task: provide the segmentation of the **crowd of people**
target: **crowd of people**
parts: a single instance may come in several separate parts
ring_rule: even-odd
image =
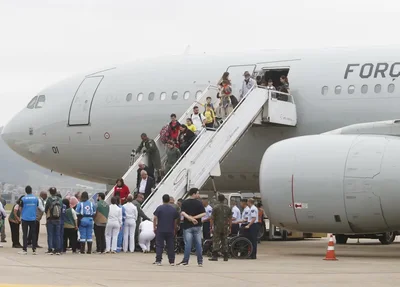
[[[136,198],[130,193],[122,199],[124,187],[119,187],[120,195],[111,197],[111,204],[105,203],[105,193],[98,193],[96,203],[89,200],[88,193],[84,192],[62,198],[55,188],[50,188],[48,192],[41,192],[39,197],[33,196],[31,186],[26,186],[26,195],[20,197],[12,209],[8,219],[10,225],[13,248],[22,248],[19,254],[27,255],[28,247],[32,247],[32,254],[36,256],[37,248],[43,248],[38,245],[40,222],[44,214],[46,218],[48,255],[60,255],[69,251],[73,253],[92,254],[93,232],[95,236],[96,248],[93,253],[109,253],[141,251],[147,254],[151,249],[151,242],[155,239],[156,259],[154,264],[161,265],[165,243],[170,264],[175,264],[175,247],[176,237],[182,237],[185,243],[184,256],[182,260],[178,265],[188,265],[192,246],[195,245],[198,267],[203,265],[202,240],[213,238],[213,251],[212,256],[209,260],[216,261],[221,252],[225,261],[228,260],[227,239],[229,235],[236,235],[240,233],[251,241],[253,245],[252,259],[256,259],[258,224],[263,220],[259,216],[262,209],[254,207],[254,199],[241,200],[242,213],[234,201],[231,208],[226,204],[224,194],[219,194],[217,204],[212,207],[207,199],[201,199],[198,188],[191,189],[186,200],[179,199],[176,204],[174,199],[167,194],[163,195],[163,203],[155,210],[153,222],[144,213],[140,206],[144,199],[143,194],[137,193]],[[0,213],[2,226],[7,215],[0,201]],[[23,245],[20,244],[20,230],[22,226]],[[138,242],[139,248],[135,247]]]

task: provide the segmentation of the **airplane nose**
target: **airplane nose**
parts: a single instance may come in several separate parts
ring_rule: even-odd
[[[32,161],[36,162],[38,156],[43,148],[41,144],[35,143],[33,133],[33,129],[29,125],[30,122],[26,115],[22,112],[18,114],[4,126],[1,132],[1,137],[6,144],[14,151],[20,155]]]

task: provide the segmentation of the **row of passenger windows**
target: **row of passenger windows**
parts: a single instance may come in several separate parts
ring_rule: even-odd
[[[348,85],[347,92],[348,94],[352,94],[356,91],[356,87],[354,85],[350,85],[349,87]],[[379,93],[382,91],[382,87],[381,84],[377,84],[373,87],[375,93]],[[391,83],[387,87],[387,92],[389,93],[393,93],[395,90],[395,85]],[[335,87],[334,92],[336,95],[340,95],[342,92],[342,86],[339,85]],[[369,89],[368,85],[365,84],[361,86],[361,93],[364,94],[368,93],[368,89]],[[321,94],[323,95],[327,95],[329,91],[329,87],[327,86],[323,86],[321,90]]]
[[[153,101],[156,97],[156,95],[154,92],[150,92],[147,97],[149,101]],[[171,99],[173,100],[177,100],[179,97],[179,93],[176,91],[174,91],[171,95]],[[141,101],[143,100],[145,96],[144,93],[138,93],[136,97],[137,101]],[[187,100],[190,98],[191,94],[189,91],[185,91],[183,94],[183,99]],[[159,97],[159,99],[163,101],[164,100],[167,98],[167,94],[166,92],[162,92],[158,97]],[[128,93],[126,97],[126,101],[129,102],[131,101],[133,97],[132,93]],[[198,98],[202,95],[202,91],[200,90],[196,92],[196,98]]]

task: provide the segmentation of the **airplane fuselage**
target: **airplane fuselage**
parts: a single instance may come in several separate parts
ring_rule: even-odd
[[[238,144],[222,164],[222,177],[215,179],[218,190],[259,190],[258,176],[262,155],[271,144],[284,139],[304,135],[317,134],[351,124],[397,118],[400,100],[396,86],[392,92],[388,92],[389,86],[396,83],[399,71],[397,51],[393,49],[375,49],[363,51],[347,49],[328,50],[305,52],[289,52],[269,51],[253,53],[215,56],[181,56],[141,61],[90,74],[90,77],[102,77],[91,103],[86,111],[88,123],[83,120],[81,125],[69,125],[82,119],[71,119],[71,105],[78,88],[89,74],[79,75],[56,84],[37,94],[47,96],[42,108],[32,109],[25,108],[10,121],[4,129],[2,135],[10,147],[26,158],[46,168],[68,175],[83,179],[110,184],[123,175],[128,167],[131,150],[139,145],[141,132],[145,132],[154,139],[169,120],[170,114],[182,115],[195,99],[196,95],[211,84],[215,84],[226,69],[234,65],[244,65],[249,70],[253,64],[255,71],[278,68],[289,69],[290,91],[296,102],[298,119],[296,127],[269,126],[253,127]],[[241,88],[243,68],[230,68],[235,92]]]

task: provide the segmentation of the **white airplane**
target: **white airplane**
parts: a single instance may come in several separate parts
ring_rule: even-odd
[[[364,182],[349,184],[343,176],[346,166],[341,162],[336,167],[334,161],[342,160],[347,148],[357,141],[367,141],[362,152],[384,154],[385,149],[375,150],[366,147],[392,147],[397,138],[384,136],[390,132],[379,128],[380,136],[357,137],[338,134],[293,138],[306,135],[316,135],[354,124],[396,119],[399,113],[400,100],[395,81],[400,75],[400,63],[397,58],[398,50],[394,48],[372,48],[368,49],[329,49],[305,51],[266,51],[236,54],[210,55],[187,55],[145,60],[73,77],[41,91],[3,129],[2,138],[18,154],[44,167],[67,175],[111,185],[127,171],[131,149],[139,146],[141,133],[145,132],[154,139],[168,121],[171,113],[182,115],[196,99],[212,93],[212,89],[205,90],[208,85],[216,83],[224,71],[230,72],[234,94],[238,97],[242,84],[244,71],[249,71],[255,75],[265,73],[278,85],[280,75],[288,75],[294,111],[289,116],[279,110],[276,120],[267,119],[252,127],[239,142],[232,141],[236,146],[221,164],[222,175],[214,179],[218,190],[261,190],[267,213],[271,221],[281,226],[297,230],[329,232],[370,232],[400,229],[400,222],[389,219],[397,214],[395,206],[398,196],[391,191],[398,183],[395,176],[386,199],[380,197],[376,185],[369,186]],[[268,102],[263,108],[272,107],[271,93],[266,94],[257,87],[242,104],[258,95]],[[255,111],[242,109],[241,117],[253,124],[256,118],[243,116],[250,112],[257,114],[262,107],[254,102]],[[368,168],[369,161],[359,160],[353,169]],[[360,129],[349,127],[348,133],[358,134]],[[260,169],[261,160],[266,149],[275,143],[266,153]],[[388,211],[383,212],[384,202],[390,205]],[[288,117],[295,124],[284,124]],[[380,161],[377,154],[372,160]],[[224,155],[230,150],[224,147]],[[390,155],[397,158],[392,149]],[[357,176],[363,178],[361,171]],[[216,160],[221,161],[222,154]],[[300,189],[300,180],[304,184]]]

